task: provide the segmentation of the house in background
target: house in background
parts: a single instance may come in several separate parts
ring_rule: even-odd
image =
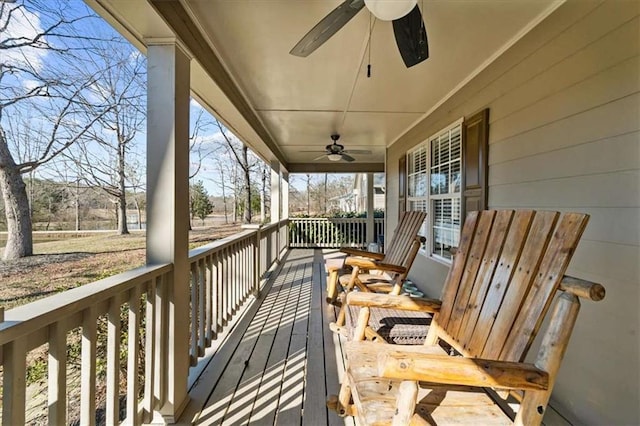
[[[359,212],[367,212],[367,200],[368,194],[367,190],[368,186],[368,180],[373,176],[373,192],[374,196],[373,207],[376,210],[385,210],[385,175],[382,173],[371,174],[363,173],[358,173],[355,175],[353,192],[355,199],[355,210]]]

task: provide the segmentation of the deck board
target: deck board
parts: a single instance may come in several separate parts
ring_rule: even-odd
[[[326,409],[325,402],[328,394],[337,393],[339,387],[338,368],[342,358],[339,345],[334,347],[334,336],[328,328],[329,322],[335,319],[335,309],[325,303],[326,275],[322,250],[299,249],[290,251],[284,259],[279,272],[272,277],[265,287],[266,296],[240,330],[225,343],[220,353],[215,355],[198,380],[196,389],[197,395],[188,408],[189,414],[179,422],[205,425],[215,424],[290,425],[299,424],[312,425],[344,425],[345,421]]]

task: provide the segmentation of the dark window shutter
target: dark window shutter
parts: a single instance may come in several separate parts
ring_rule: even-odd
[[[463,169],[462,202],[461,204],[463,219],[469,211],[477,211],[486,209],[488,205],[488,142],[489,120],[489,109],[485,109],[465,119],[463,125],[463,145],[462,164]]]
[[[398,205],[399,209],[398,214],[398,218],[402,217],[402,213],[406,211],[406,199],[407,179],[406,154],[400,157],[398,165],[399,187],[399,203]]]

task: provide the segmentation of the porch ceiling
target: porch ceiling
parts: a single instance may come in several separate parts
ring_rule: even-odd
[[[409,69],[405,68],[396,47],[391,23],[376,20],[371,37],[372,78],[366,76],[369,14],[366,8],[333,37],[307,58],[294,57],[288,53],[301,37],[328,13],[340,4],[342,0],[134,0],[85,0],[143,50],[149,39],[177,34],[196,59],[192,72],[193,94],[266,160],[277,159],[292,171],[314,170],[349,171],[351,166],[360,162],[360,169],[379,169],[384,160],[387,147],[561,3],[557,0],[521,0],[516,2],[500,0],[420,0],[429,39],[430,56],[428,60]],[[335,131],[341,135],[340,141],[347,149],[370,150],[371,154],[354,155],[356,163],[332,163],[325,159],[313,161],[320,153],[303,152],[309,150],[323,150]]]

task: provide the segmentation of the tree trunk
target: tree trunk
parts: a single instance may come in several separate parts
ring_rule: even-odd
[[[129,233],[127,222],[127,210],[126,195],[123,193],[121,193],[118,198],[118,235],[125,235]]]
[[[307,216],[310,216],[310,203],[311,183],[311,178],[310,174],[307,174],[306,177],[306,182],[307,202]]]
[[[78,231],[80,230],[80,207],[79,186],[79,180],[76,180],[75,197],[75,230]]]
[[[228,217],[227,202],[225,189],[225,185],[224,172],[222,168],[220,169],[221,177],[221,182],[222,182],[221,186],[222,190],[223,204],[225,220],[225,224],[228,224]]]
[[[4,133],[0,128],[0,191],[2,194],[5,207],[8,235],[3,257],[4,261],[33,255],[32,226],[29,203],[25,184],[19,171],[9,151]]]
[[[126,166],[125,161],[126,148],[124,143],[121,140],[118,147],[118,188],[119,192],[118,197],[118,235],[124,235],[129,234],[127,223],[127,211],[126,192],[125,169]]]
[[[261,222],[265,223],[266,207],[266,171],[263,167],[262,172],[262,184],[260,196],[260,206]]]
[[[238,188],[237,181],[238,183],[237,174],[238,174],[237,169],[237,163],[234,167],[234,174],[233,178],[234,190],[233,196],[234,202],[234,210],[233,221],[234,225],[237,221],[238,211]]]
[[[324,178],[324,201],[323,199],[324,203],[323,209],[326,217],[327,211],[327,187],[328,175],[329,174],[325,173]]]
[[[250,171],[248,163],[248,147],[245,145],[243,145],[242,152],[242,159],[244,164],[242,166],[244,174],[245,204],[243,223],[251,224],[252,217],[251,196],[251,192]]]

